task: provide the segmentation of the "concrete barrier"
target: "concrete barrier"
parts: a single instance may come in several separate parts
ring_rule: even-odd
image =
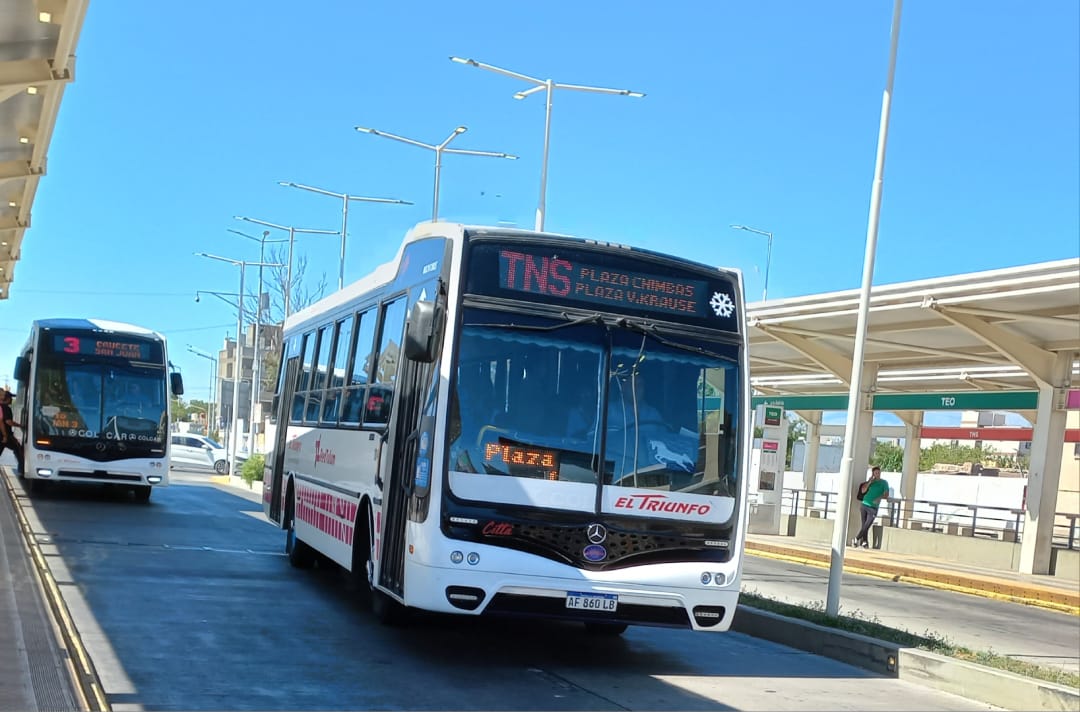
[[[731,630],[839,661],[876,673],[959,695],[979,702],[1015,710],[1080,710],[1080,690],[917,649],[905,648],[895,644],[750,607],[740,604],[734,616]]]
[[[1014,710],[1066,710],[1074,712],[1080,708],[1080,690],[1011,673],[921,650],[905,648],[900,650],[899,659],[900,679],[928,686],[974,700]]]

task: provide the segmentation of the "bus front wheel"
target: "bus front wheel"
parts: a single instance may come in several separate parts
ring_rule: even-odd
[[[152,486],[146,485],[141,485],[133,487],[135,501],[145,503],[150,501],[152,490]]]

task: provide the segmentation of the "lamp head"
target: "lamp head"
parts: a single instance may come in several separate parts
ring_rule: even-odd
[[[198,303],[200,302],[200,295],[197,293],[196,292],[195,298],[195,302]]]

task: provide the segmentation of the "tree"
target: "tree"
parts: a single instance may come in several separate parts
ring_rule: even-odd
[[[269,304],[264,305],[264,323],[282,323],[285,316],[285,294],[289,286],[289,276],[288,265],[289,253],[287,244],[282,244],[271,248],[267,262],[285,265],[281,267],[266,268],[265,278]],[[295,258],[295,262],[292,272],[292,283],[290,291],[290,311],[294,313],[323,297],[328,285],[325,271],[313,288],[305,283],[308,264],[307,257],[301,254]],[[257,311],[256,285],[254,290],[246,295],[247,313],[254,316]]]
[[[904,449],[898,445],[892,443],[875,441],[873,451],[870,460],[871,465],[879,467],[886,472],[901,472],[903,468],[903,463]]]
[[[986,451],[979,447],[954,444],[947,444],[939,443],[927,448],[922,448],[920,455],[919,467],[920,471],[929,471],[935,463],[955,464],[959,465],[967,462],[980,463],[992,457],[992,453]]]
[[[173,396],[170,402],[171,419],[175,422],[185,421],[189,421],[194,414],[204,418],[207,412],[208,402],[196,399],[186,402],[182,398]]]
[[[796,441],[804,441],[806,437],[806,423],[801,418],[788,414],[787,419],[788,423],[787,444],[785,460],[785,466],[788,470],[792,469],[792,460],[794,445]]]

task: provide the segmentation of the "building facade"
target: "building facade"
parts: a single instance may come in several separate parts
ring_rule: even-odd
[[[238,351],[236,340],[227,335],[217,357],[217,387],[215,397],[218,404],[218,430],[225,430],[231,427],[233,414],[234,379],[239,378],[239,401],[236,415],[242,423],[242,432],[249,432],[252,419],[251,406],[252,380],[256,354],[259,355],[261,366],[259,376],[260,383],[254,416],[257,434],[264,433],[264,423],[271,407],[281,344],[281,326],[274,324],[263,324],[259,326],[258,345],[255,341],[255,325],[250,324],[244,334]]]

